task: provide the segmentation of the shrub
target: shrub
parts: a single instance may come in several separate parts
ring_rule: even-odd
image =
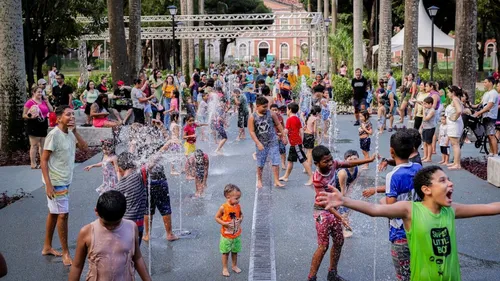
[[[340,76],[334,75],[332,79],[333,100],[342,105],[347,105],[351,104],[351,100],[353,95],[353,89],[352,91],[351,81],[349,78],[345,78]]]

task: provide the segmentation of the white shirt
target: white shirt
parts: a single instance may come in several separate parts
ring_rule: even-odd
[[[499,95],[498,92],[494,89],[493,89],[483,94],[481,103],[484,107],[485,106],[489,103],[493,103],[493,107],[489,110],[489,112],[484,114],[484,117],[488,117],[494,120],[496,120],[498,116],[498,106],[497,108]]]
[[[133,106],[134,108],[143,109],[145,108],[145,104],[147,104],[147,102],[145,103],[141,103],[139,100],[139,98],[143,98],[144,96],[141,90],[137,88],[133,87],[131,93],[131,97],[133,104]]]
[[[76,142],[76,138],[72,131],[70,131],[66,134],[57,127],[56,127],[50,132],[49,132],[45,140],[44,149],[51,151],[48,163],[49,177],[53,186],[60,186],[71,185],[75,160]],[[43,177],[42,180],[44,183]]]

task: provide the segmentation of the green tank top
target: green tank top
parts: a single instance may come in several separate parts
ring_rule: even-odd
[[[420,202],[412,202],[412,214],[411,229],[406,234],[411,255],[410,258],[411,280],[420,281],[461,281],[460,268],[456,244],[455,213],[451,207],[442,207],[440,214],[434,214]]]

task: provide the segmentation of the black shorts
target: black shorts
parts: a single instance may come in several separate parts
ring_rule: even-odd
[[[423,129],[422,135],[422,139],[424,143],[428,144],[432,144],[432,140],[435,133],[435,128],[430,128],[432,129]]]
[[[440,146],[440,148],[441,154],[446,155],[450,154],[449,153],[448,148],[448,146]]]
[[[361,138],[360,141],[360,146],[361,150],[366,152],[370,152],[371,140],[369,137],[367,138],[363,138],[365,139]]]
[[[90,115],[90,113],[91,107],[93,103],[88,103],[87,101],[85,108],[84,112],[85,112],[86,115]]]
[[[362,105],[365,106],[366,104],[366,100],[365,98],[359,99],[354,99],[353,97],[352,104],[354,108],[355,113],[359,113]]]
[[[419,130],[423,121],[423,117],[415,117],[414,120],[414,129]]]
[[[136,123],[145,124],[145,120],[144,109],[134,108],[133,107],[134,118],[134,122]]]
[[[286,147],[282,141],[281,139],[278,140],[279,150],[279,154],[281,155],[286,154]]]
[[[167,180],[151,180],[151,191],[152,195],[150,198],[150,214],[154,216],[156,208],[157,208],[162,216],[168,215],[172,214],[170,201],[168,184]]]
[[[300,163],[304,163],[307,159],[307,157],[303,150],[303,147],[301,143],[300,145],[290,146],[289,148],[288,159],[286,159],[290,162],[295,162],[299,161]]]
[[[238,128],[247,128],[248,122],[248,117],[249,117],[248,113],[238,113]]]
[[[315,136],[312,134],[310,134],[304,133],[303,140],[303,144],[304,148],[308,149],[312,149],[314,148],[315,140]]]

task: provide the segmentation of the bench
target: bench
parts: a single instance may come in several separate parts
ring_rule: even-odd
[[[487,168],[487,181],[491,184],[497,187],[500,187],[500,172],[499,174],[500,168],[500,157],[488,157]]]

